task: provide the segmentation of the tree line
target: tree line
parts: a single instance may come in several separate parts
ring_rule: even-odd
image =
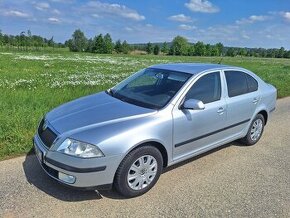
[[[125,39],[124,41],[118,40],[114,43],[109,33],[104,35],[100,34],[92,38],[87,38],[84,33],[79,28],[73,33],[71,38],[65,41],[65,43],[56,43],[52,37],[49,39],[36,35],[32,35],[31,31],[22,32],[18,35],[14,35],[2,34],[0,29],[0,47],[22,50],[40,50],[47,47],[58,48],[63,48],[68,47],[71,52],[86,52],[102,54],[122,53],[127,54],[133,51],[138,51],[143,54],[152,54],[157,55],[161,54],[166,55],[201,56],[228,56],[232,57],[237,56],[262,57],[275,58],[290,58],[290,50],[286,50],[285,47],[268,49],[262,48],[250,48],[228,47],[225,46],[221,43],[217,43],[213,45],[204,43],[200,41],[191,44],[185,37],[177,36],[170,42],[157,43],[129,44]]]
[[[72,34],[72,38],[66,41],[65,42],[65,46],[66,46],[71,50],[69,51],[78,52],[88,52],[102,54],[112,54],[113,52],[120,53],[128,54],[132,49],[130,45],[129,45],[125,39],[122,43],[120,39],[114,43],[109,33],[105,34],[104,36],[101,34],[89,39],[87,39],[84,33],[79,29],[78,29]]]
[[[136,45],[137,49],[146,51],[149,54],[158,54],[159,49],[163,54],[172,55],[197,56],[228,56],[232,57],[239,56],[257,57],[278,58],[290,58],[290,50],[286,50],[284,47],[278,48],[280,49],[274,48],[269,49],[261,48],[250,48],[230,47],[226,47],[221,43],[217,43],[213,45],[204,43],[200,41],[193,43],[189,43],[185,37],[180,36],[176,36],[173,41],[169,43],[165,42],[161,44],[153,44],[149,42],[146,44],[140,44]],[[158,46],[159,48],[155,48]]]
[[[0,47],[3,47],[10,50],[14,50],[15,49],[23,51],[33,50],[38,51],[43,49],[47,47],[58,48],[65,47],[65,45],[61,43],[57,43],[55,42],[53,36],[49,39],[37,35],[33,35],[29,29],[27,32],[23,31],[18,35],[13,35],[3,34],[1,30],[0,31]]]

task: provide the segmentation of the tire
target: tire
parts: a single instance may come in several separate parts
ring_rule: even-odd
[[[123,159],[116,172],[114,182],[114,186],[117,191],[122,195],[126,197],[134,197],[139,196],[145,193],[151,189],[155,185],[161,174],[163,169],[163,159],[160,151],[156,148],[150,145],[146,145],[136,149],[132,151]]]
[[[248,146],[253,145],[257,143],[261,137],[263,133],[265,122],[264,116],[262,114],[258,114],[253,120],[250,126],[246,136],[243,138],[241,140],[242,143]],[[256,135],[254,134],[255,130],[259,132],[256,132]]]

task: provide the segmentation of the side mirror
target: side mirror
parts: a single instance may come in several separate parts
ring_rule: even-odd
[[[201,110],[205,109],[205,106],[203,102],[199,100],[193,99],[189,99],[185,101],[182,106],[181,109],[197,110]]]

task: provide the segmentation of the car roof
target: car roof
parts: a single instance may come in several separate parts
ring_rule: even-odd
[[[200,73],[204,71],[211,70],[219,70],[228,68],[242,69],[242,68],[235,67],[227,65],[216,64],[204,63],[169,63],[165,64],[159,64],[151,66],[150,68],[160,69],[176,71],[188,73],[192,74],[196,74]]]

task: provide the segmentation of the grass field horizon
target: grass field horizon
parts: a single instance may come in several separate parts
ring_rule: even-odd
[[[25,154],[32,148],[32,144],[31,140],[37,128],[37,124],[46,112],[59,105],[66,102],[82,96],[95,93],[106,89],[114,85],[131,74],[141,69],[158,63],[181,62],[195,62],[218,63],[222,57],[165,56],[141,55],[104,55],[85,53],[59,52],[58,51],[46,53],[38,52],[10,52],[0,51],[0,160],[20,155]],[[248,57],[223,57],[222,64],[238,66],[251,70],[267,82],[273,84],[278,90],[278,97],[285,97],[290,95],[290,59],[284,59],[258,58]]]

